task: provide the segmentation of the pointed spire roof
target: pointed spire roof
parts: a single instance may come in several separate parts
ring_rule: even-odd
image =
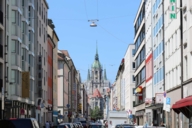
[[[104,80],[107,80],[106,69],[104,69]]]
[[[92,97],[94,98],[99,97],[97,98],[102,98],[102,97],[98,89],[95,89],[93,93],[93,96]]]
[[[101,68],[101,65],[99,61],[99,57],[97,45],[97,41],[96,44],[96,50],[95,59],[92,65],[92,68]]]
[[[95,60],[99,60],[98,50],[97,43],[96,41],[96,51]]]
[[[90,80],[90,70],[88,69],[87,81],[88,80]]]

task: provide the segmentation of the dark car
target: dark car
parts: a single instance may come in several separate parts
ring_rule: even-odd
[[[129,124],[118,124],[118,126],[117,124],[115,128],[135,128],[135,125]]]
[[[87,122],[85,121],[80,121],[83,127],[83,128],[87,128]]]
[[[62,123],[60,124],[59,124],[57,128],[65,128],[67,126],[69,128],[73,128],[73,124],[71,123]]]
[[[39,128],[39,126],[36,120],[37,119],[32,118],[22,119],[13,118],[15,119],[4,120],[0,120],[0,126],[3,128]]]
[[[189,123],[189,128],[192,128],[192,122],[190,125]]]

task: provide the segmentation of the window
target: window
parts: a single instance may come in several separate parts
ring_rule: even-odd
[[[135,82],[135,78],[133,74],[132,77],[132,81]]]
[[[39,36],[41,36],[41,21],[39,19]]]
[[[12,10],[12,11],[11,15],[12,23],[16,24],[16,11]]]
[[[135,62],[132,62],[132,68],[135,69]]]
[[[135,93],[135,88],[132,89],[133,93],[134,95]]]
[[[11,70],[11,82],[14,84],[15,83],[19,84],[20,80],[19,82],[20,74],[18,70]]]
[[[135,49],[132,49],[132,56],[136,55],[135,54]]]
[[[145,67],[144,67],[141,72],[141,81],[142,83],[145,79]]]
[[[19,54],[19,42],[15,40],[12,40],[11,51],[12,53],[16,53]]]
[[[185,56],[185,62],[186,66],[185,64],[186,68],[186,80],[188,77],[188,63],[187,56]]]

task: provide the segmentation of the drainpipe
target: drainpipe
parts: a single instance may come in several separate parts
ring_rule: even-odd
[[[64,77],[64,72],[65,68],[64,70],[65,63],[64,61],[63,66],[63,94],[64,92],[64,81],[65,75]],[[64,96],[63,99],[63,117],[64,115],[64,105],[65,107],[64,102]],[[63,120],[64,120],[64,119],[63,118]]]
[[[180,31],[181,41],[181,45],[180,43],[181,47],[181,100],[183,97],[183,15],[182,4],[182,0],[180,0],[180,29],[181,33]]]
[[[4,30],[5,31],[5,36],[4,37],[5,37],[5,39],[4,40],[5,42],[4,43],[6,43],[7,42],[7,38],[6,37],[7,34],[6,34],[6,19],[7,19],[7,11],[6,10],[8,9],[6,7],[7,7],[7,1],[5,0],[5,9],[4,9],[4,12],[5,12],[5,20],[3,21],[5,25],[4,27],[5,29]],[[4,79],[4,89],[3,89],[4,92],[1,93],[4,93],[4,97],[1,97],[4,98],[5,97],[5,94],[7,94],[7,93],[4,93],[4,92],[7,92],[6,90],[8,89],[6,89],[6,79],[7,79],[8,82],[8,75],[7,78]],[[6,64],[8,63],[4,62],[4,66],[5,68],[4,69],[5,70],[4,72],[5,73],[4,76],[6,76],[7,73],[6,73],[6,69],[7,69]],[[1,114],[2,118],[1,119],[4,119],[4,108],[2,108],[2,115]],[[5,99],[2,99],[2,104],[4,104],[6,102],[4,101]],[[6,56],[7,54],[4,54],[5,56],[4,56],[4,59],[6,61]],[[7,48],[8,47],[8,44],[7,45],[5,45],[6,47],[5,48]],[[6,49],[5,50],[6,51]],[[8,61],[8,60],[7,60]]]
[[[54,118],[53,113],[53,107],[54,105],[53,98],[54,100],[53,96],[54,96],[53,94],[54,90],[53,92],[54,82],[53,83],[54,76],[53,75],[54,69],[53,65],[54,61],[53,63],[53,58],[52,59],[52,123],[53,121],[53,116]],[[52,57],[53,57],[54,57],[54,53],[53,53],[55,46],[54,44],[54,47],[52,49]]]

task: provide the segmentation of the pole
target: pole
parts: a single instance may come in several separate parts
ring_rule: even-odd
[[[4,91],[8,90],[6,88],[6,79],[8,79],[8,75],[6,78],[5,80],[4,78],[4,86],[2,88],[2,112],[1,116],[2,118],[0,119],[4,119],[4,102],[5,104],[4,99]],[[5,14],[5,18],[4,23],[5,23],[4,28],[5,26],[4,32],[5,30],[5,37],[4,35],[5,40],[4,38],[5,43],[4,41],[5,44],[7,42],[6,33],[6,28],[7,30],[6,26],[7,12],[7,0],[5,0],[5,9],[4,10]],[[4,74],[5,72],[4,76],[6,76],[7,75],[6,71],[7,67],[6,66],[7,62],[4,63],[5,66],[4,71],[5,69]],[[7,61],[5,56],[4,58],[4,60]],[[6,44],[6,47],[8,47],[8,44]],[[6,56],[8,54],[3,54]]]
[[[180,34],[181,38],[181,43],[180,41],[181,45],[181,100],[183,97],[183,15],[182,4],[182,0],[180,0],[180,9],[181,7],[180,12],[180,32],[181,30]]]
[[[70,69],[68,72],[68,105],[69,103],[69,94],[70,96],[69,91],[70,91],[69,88],[69,84],[70,86],[69,81],[69,74],[71,71]],[[68,109],[68,122],[70,122],[69,111],[69,106]]]

